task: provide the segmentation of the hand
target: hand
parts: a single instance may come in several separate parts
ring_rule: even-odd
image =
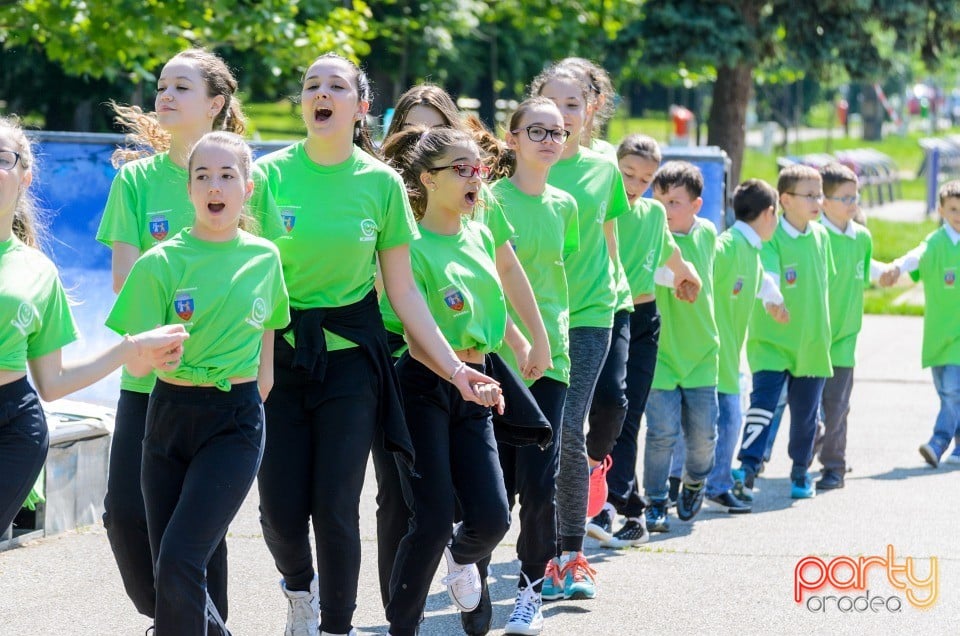
[[[765,303],[765,308],[768,314],[778,323],[785,324],[789,322],[789,313],[784,304]]]
[[[189,336],[182,325],[166,325],[128,337],[135,346],[137,358],[149,363],[154,369],[169,371],[176,368],[180,363],[183,353],[182,344]]]
[[[517,362],[518,367],[521,371],[527,367],[532,349],[530,344],[524,337],[522,342],[510,346],[511,349]]]
[[[484,404],[476,394],[474,389],[474,385],[481,384],[491,384],[499,387],[499,383],[492,378],[464,364],[463,367],[453,377],[451,381],[457,388],[464,400],[487,406],[491,405]]]
[[[700,289],[699,285],[687,280],[685,280],[677,286],[674,293],[677,299],[691,303],[694,303],[698,296]]]
[[[682,260],[681,265],[674,273],[675,276],[674,283],[676,290],[675,294],[677,298],[691,303],[695,302],[702,287],[702,282],[694,267],[688,261]]]
[[[895,284],[898,280],[901,273],[899,267],[891,264],[881,275],[878,282],[881,287],[889,287]]]
[[[496,408],[497,412],[502,415],[504,411],[505,404],[501,389],[498,385],[487,383],[475,383],[473,387],[474,392],[478,399],[478,403],[487,407]]]
[[[534,380],[540,379],[545,371],[553,367],[551,353],[548,341],[541,343],[535,343],[531,349],[525,363],[519,366],[523,379]]]

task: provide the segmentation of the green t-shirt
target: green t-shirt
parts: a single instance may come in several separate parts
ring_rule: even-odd
[[[621,238],[619,232],[619,221],[623,220],[623,215],[614,223],[614,234],[617,238],[618,252],[617,256],[613,264],[614,268],[615,290],[616,295],[615,310],[617,312],[626,310],[631,313],[634,311],[633,301],[633,297],[624,266],[622,262],[624,248],[621,244]]]
[[[502,205],[514,230],[511,243],[532,287],[548,335],[553,367],[543,375],[568,385],[570,369],[569,348],[569,303],[564,260],[579,249],[579,234],[576,203],[570,194],[548,185],[542,195],[534,196],[523,193],[508,179],[502,179],[493,184],[492,191]],[[501,350],[501,356],[519,372],[519,367],[511,349],[505,346]],[[531,335],[508,303],[508,311],[521,332],[529,339]]]
[[[116,241],[139,247],[141,253],[193,224],[195,212],[187,191],[188,171],[173,162],[167,153],[160,153],[123,164],[113,181],[96,236],[97,240],[112,249]],[[258,225],[257,233],[271,240],[283,234],[283,226],[278,209],[269,204],[249,208]],[[155,380],[153,373],[137,378],[123,369],[120,388],[147,394],[152,390]],[[264,181],[262,172],[254,168],[252,175],[256,189],[262,188]]]
[[[257,201],[265,197],[271,198],[280,209],[286,232],[275,240],[280,252],[291,305],[297,309],[346,306],[362,300],[374,287],[377,252],[408,244],[419,235],[401,177],[390,167],[356,147],[348,160],[332,166],[322,166],[309,159],[302,141],[260,158],[257,163],[265,172],[267,187],[252,197]],[[354,343],[325,331],[329,351],[353,347]]]
[[[241,231],[236,239],[225,242],[210,242],[197,239],[186,229],[147,251],[135,263],[106,320],[106,326],[120,334],[134,334],[161,325],[182,324],[191,336],[183,343],[183,356],[180,366],[173,370],[158,372],[160,378],[174,378],[196,384],[212,383],[224,390],[229,390],[229,377],[257,377],[264,330],[283,328],[289,321],[289,305],[277,248],[269,241]]]
[[[955,244],[948,233],[945,225],[929,235],[925,241],[926,247],[919,260],[919,268],[911,274],[915,280],[924,280],[925,305],[922,352],[922,367],[960,365],[960,330],[956,328],[957,318],[960,313],[960,291],[958,287],[958,275],[960,271],[960,244]]]
[[[473,220],[479,221],[489,228],[494,239],[495,246],[500,247],[514,236],[514,230],[507,217],[503,204],[493,192],[491,187],[484,183],[481,187],[479,201],[472,216]]]
[[[570,327],[591,327],[610,328],[613,324],[613,315],[617,300],[613,263],[610,258],[603,228],[604,222],[620,217],[630,208],[619,169],[613,161],[588,149],[580,148],[575,156],[561,160],[550,169],[548,184],[572,194],[577,203],[580,240],[580,249],[569,257],[565,263],[570,302]]]
[[[618,161],[617,152],[617,147],[603,139],[596,138],[591,141],[590,149],[615,161]]]
[[[828,278],[836,272],[827,230],[817,222],[810,223],[805,234],[798,234],[794,228],[785,229],[786,220],[782,218],[771,240],[765,243],[761,251],[761,260],[764,271],[779,280],[780,289],[790,316],[790,323],[780,324],[768,315],[761,303],[755,303],[747,340],[747,355],[751,371],[789,371],[793,376],[832,377],[832,365],[830,354],[831,330],[829,314]]]
[[[22,243],[18,238],[13,236],[0,243],[0,322],[3,331],[0,340],[0,370],[22,372],[26,370],[26,361],[47,355],[76,340],[79,335],[55,266],[43,253]]]
[[[503,292],[496,268],[494,239],[489,229],[482,223],[468,219],[456,235],[442,235],[420,228],[420,238],[411,243],[410,250],[413,278],[443,336],[454,350],[476,348],[482,353],[498,351],[505,335],[507,310]],[[399,334],[402,327],[387,297],[384,293],[380,298],[381,313],[389,330]]]
[[[696,301],[692,304],[675,298],[673,290],[659,285],[656,290],[656,303],[661,316],[661,332],[652,387],[661,390],[672,390],[678,387],[692,388],[717,386],[719,337],[714,314],[714,293],[713,276],[717,237],[715,226],[705,219],[697,218],[689,233],[684,235],[674,234],[674,239],[684,258],[692,264],[701,278],[702,287]]]
[[[864,289],[870,285],[870,264],[872,256],[872,238],[866,227],[851,221],[846,234],[828,224],[829,220],[824,218],[824,225],[828,231],[836,272],[829,281],[830,322],[832,331],[831,362],[834,367],[853,367],[855,363],[855,350],[858,335],[861,329],[864,304]]]
[[[676,248],[676,244],[667,226],[666,212],[662,204],[653,199],[638,198],[629,212],[617,219],[619,253],[633,298],[643,294],[651,294],[655,292],[654,272],[666,262]]]
[[[760,261],[760,237],[755,235],[756,246],[747,239],[738,226],[734,226],[718,237],[716,259],[713,270],[713,282],[716,320],[720,338],[718,392],[735,395],[740,393],[739,368],[743,344],[762,279],[762,269]]]

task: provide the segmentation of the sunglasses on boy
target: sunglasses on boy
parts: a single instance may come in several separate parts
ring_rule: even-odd
[[[532,125],[521,129],[511,131],[511,134],[518,134],[521,130],[525,130],[530,141],[535,142],[543,142],[549,134],[553,142],[560,144],[564,143],[570,135],[568,131],[561,129],[548,129],[544,127],[536,125]]]
[[[491,177],[491,172],[490,168],[482,164],[474,166],[466,164],[451,164],[453,165],[439,166],[429,168],[427,172],[434,172],[449,169],[456,171],[459,176],[465,178],[470,178],[476,176],[483,180],[487,180]]]

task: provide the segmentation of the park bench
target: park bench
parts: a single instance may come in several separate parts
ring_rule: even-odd
[[[833,155],[822,153],[786,156],[778,158],[777,163],[781,170],[789,165],[800,164],[819,169],[831,162],[838,162],[848,167],[856,173],[860,182],[860,192],[864,204],[869,206],[891,202],[901,197],[902,193],[898,167],[890,157],[876,150],[864,148],[838,151]]]

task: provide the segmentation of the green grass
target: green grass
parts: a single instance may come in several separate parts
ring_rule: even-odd
[[[874,246],[873,258],[878,261],[889,262],[903,255],[908,251],[916,246],[931,232],[937,229],[940,225],[934,220],[929,220],[918,223],[885,221],[878,219],[868,219],[867,226],[872,235]]]
[[[248,120],[248,126],[251,134],[257,133],[262,140],[290,140],[302,138],[305,134],[304,127],[299,108],[289,100],[284,99],[274,103],[253,103],[244,105],[244,110]]]
[[[908,289],[904,287],[881,288],[875,287],[865,291],[864,302],[864,313],[869,314],[902,315],[921,316],[925,313],[923,306],[908,304],[895,305],[894,301]]]

